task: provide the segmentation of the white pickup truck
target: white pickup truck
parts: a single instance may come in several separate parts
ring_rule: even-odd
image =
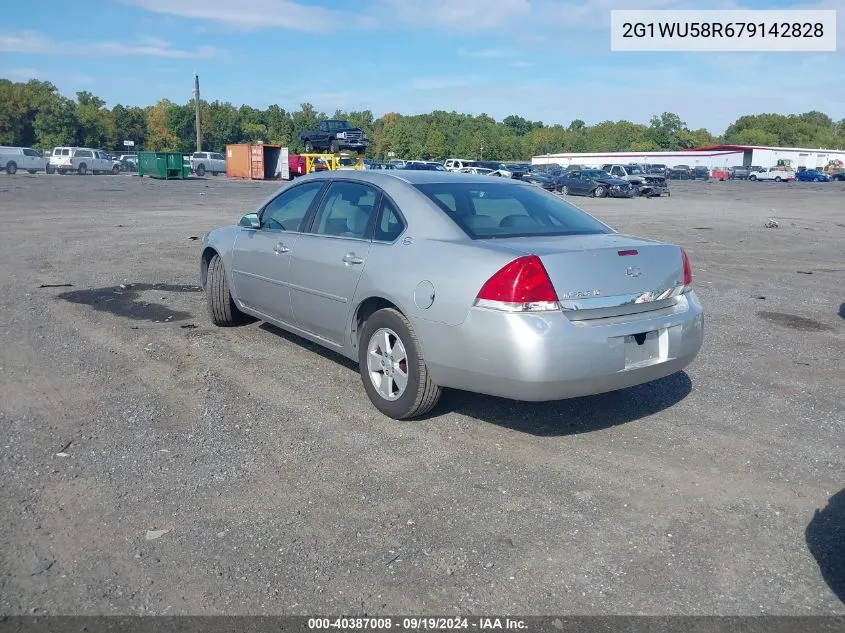
[[[752,172],[747,178],[752,181],[773,181],[778,182],[795,180],[795,172],[787,171],[777,167],[772,167],[762,171]]]
[[[48,173],[57,172],[62,175],[73,172],[80,175],[93,174],[120,174],[120,163],[112,159],[103,151],[89,148],[69,147],[56,147],[50,157],[47,169]]]
[[[40,153],[35,150],[30,148],[18,147],[0,146],[0,171],[6,171],[7,174],[13,175],[19,170],[24,170],[32,174],[38,171],[45,171],[46,167],[46,160]]]

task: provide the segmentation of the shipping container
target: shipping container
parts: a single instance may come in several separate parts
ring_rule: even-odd
[[[258,180],[289,180],[288,149],[279,145],[261,144],[233,144],[226,146],[226,172],[228,177],[232,178]]]

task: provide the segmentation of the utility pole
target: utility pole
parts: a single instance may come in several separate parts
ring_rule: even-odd
[[[202,151],[200,113],[200,96],[199,79],[198,74],[195,73],[195,87],[194,91],[195,109],[196,144],[196,151],[198,152]]]
[[[481,144],[480,149],[480,160],[483,160],[483,148],[484,150],[483,144]]]

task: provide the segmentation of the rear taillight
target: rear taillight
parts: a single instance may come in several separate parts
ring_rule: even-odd
[[[509,263],[492,276],[481,288],[475,302],[476,306],[512,312],[559,310],[558,298],[548,274],[539,257],[531,255],[521,257]]]
[[[688,287],[692,285],[693,275],[690,260],[685,250],[681,249],[682,254],[683,266],[683,286]]]

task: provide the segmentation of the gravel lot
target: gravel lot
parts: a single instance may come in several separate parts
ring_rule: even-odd
[[[449,391],[429,418],[404,424],[383,417],[368,403],[354,365],[265,324],[222,330],[209,325],[198,283],[198,248],[203,232],[236,219],[279,185],[214,179],[162,182],[129,176],[83,177],[0,175],[0,307],[0,445],[3,473],[0,489],[0,610],[4,614],[271,614],[357,613],[682,614],[845,614],[845,219],[844,184],[676,183],[671,198],[626,200],[572,199],[621,231],[682,243],[688,249],[707,316],[706,346],[687,372],[622,392],[537,406]],[[763,228],[771,216],[781,227]]]

